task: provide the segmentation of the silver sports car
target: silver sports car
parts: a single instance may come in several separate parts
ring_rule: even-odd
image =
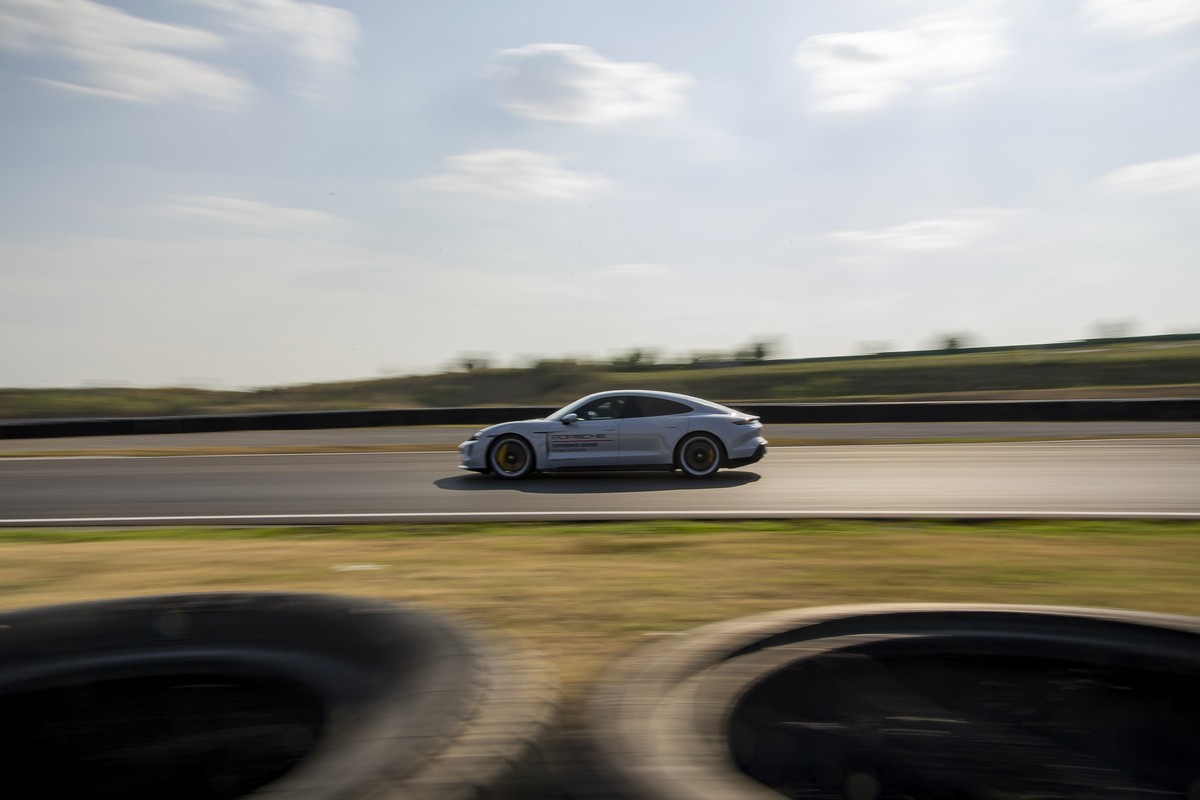
[[[543,419],[501,423],[482,429],[459,446],[460,468],[508,479],[520,479],[542,471],[597,469],[678,469],[690,478],[707,478],[720,468],[742,466],[759,461],[765,454],[767,444],[759,418],[702,399],[666,392],[635,390],[618,390],[587,395]]]

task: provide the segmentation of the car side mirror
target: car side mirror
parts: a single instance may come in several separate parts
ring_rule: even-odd
[[[569,425],[579,420],[579,416],[574,413],[569,413],[564,415],[561,420],[564,425]]]

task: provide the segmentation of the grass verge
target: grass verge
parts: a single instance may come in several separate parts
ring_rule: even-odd
[[[975,523],[830,521],[694,522],[145,529],[123,530],[0,530],[0,605],[8,608],[96,598],[174,592],[257,590],[343,593],[430,604],[533,643],[557,665],[570,687],[594,678],[611,659],[653,638],[717,620],[776,609],[842,603],[907,601],[1041,603],[1114,607],[1200,615],[1200,521],[1028,521]]]
[[[590,392],[620,386],[676,391],[724,401],[772,400],[781,402],[946,399],[1154,396],[1194,396],[1199,388],[1200,344],[1195,335],[1095,341],[1075,345],[1025,346],[980,351],[948,350],[814,360],[710,363],[695,369],[671,364],[641,367],[633,371],[615,365],[569,359],[542,360],[526,368],[496,369],[232,391],[180,388],[135,388],[105,387],[41,389],[0,388],[0,419],[150,416],[376,408],[472,406],[477,405],[560,405]]]

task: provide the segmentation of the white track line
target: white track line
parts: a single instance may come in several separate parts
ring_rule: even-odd
[[[1042,511],[965,510],[961,511],[818,509],[812,510],[745,511],[610,511],[428,512],[256,514],[46,518],[0,519],[0,526],[39,525],[58,525],[165,524],[194,523],[225,524],[236,522],[285,524],[342,520],[360,523],[414,520],[446,521],[475,519],[512,520],[539,519],[582,520],[645,519],[722,519],[847,518],[954,518],[1023,519],[1038,518],[1063,519],[1200,519],[1200,511]]]
[[[10,461],[79,460],[118,459],[122,460],[141,459],[257,458],[351,456],[437,455],[442,456],[452,455],[457,457],[457,451],[446,450],[426,451],[352,451],[343,451],[307,453],[271,452],[266,453],[184,454],[179,453],[169,454],[124,455],[120,454],[67,455],[9,456],[0,456],[0,462]]]

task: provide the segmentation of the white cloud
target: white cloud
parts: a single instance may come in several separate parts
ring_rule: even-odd
[[[241,108],[255,91],[249,82],[232,71],[203,61],[228,47],[229,39],[213,30],[153,21],[92,0],[3,0],[0,4],[0,50],[33,57],[50,56],[65,62],[74,73],[65,78],[44,73],[38,80],[58,88],[128,101],[145,102],[181,100],[221,109]],[[242,0],[234,4],[220,0],[189,0],[212,14],[209,26],[279,42],[296,58],[321,63],[349,63],[359,34],[356,17],[345,10],[294,0]]]
[[[256,201],[233,197],[212,195],[178,196],[158,206],[158,210],[177,216],[206,219],[244,228],[253,229],[307,228],[316,225],[326,225],[337,222],[338,218],[323,212],[306,209],[275,206]]]
[[[993,208],[964,209],[948,217],[914,221],[880,229],[868,230],[844,230],[829,234],[830,238],[848,243],[874,245],[890,250],[905,251],[928,251],[952,249],[965,246],[994,231],[1001,220],[1012,214],[1012,210]]]
[[[529,118],[585,124],[611,123],[635,118],[671,115],[682,106],[691,77],[685,74],[668,72],[656,64],[612,61],[583,45],[545,43],[500,51],[486,69],[485,75],[494,83],[497,101],[510,112]]]
[[[491,149],[471,152],[447,158],[448,171],[422,181],[423,185],[443,191],[474,193],[507,198],[527,197],[553,199],[576,199],[590,195],[609,186],[609,181],[597,173],[572,172],[560,166],[555,158],[531,151],[515,149]]]
[[[1088,0],[1083,4],[1082,13],[1095,27],[1123,30],[1142,36],[1156,36],[1170,34],[1182,28],[1200,22],[1200,4],[1193,0]]]
[[[943,91],[967,88],[1001,63],[1011,53],[1003,33],[1004,21],[977,4],[960,10],[915,18],[904,28],[818,35],[805,39],[796,53],[795,64],[810,73],[816,109],[828,112],[868,111],[883,107],[909,93],[921,91]]]
[[[69,62],[83,73],[79,79],[66,80],[46,79],[50,85],[131,101],[190,100],[214,107],[227,108],[241,106],[252,91],[249,83],[234,75],[181,54],[215,50],[224,44],[222,38],[208,31],[146,20],[91,0],[8,0],[0,5],[0,49],[24,55],[50,54]]]
[[[217,12],[230,27],[241,32],[271,38],[281,38],[289,42],[289,48],[298,58],[327,63],[349,63],[353,61],[354,48],[358,42],[360,33],[356,16],[343,9],[295,0],[240,0],[233,2],[226,0],[188,0],[194,4]]]
[[[1108,173],[1098,181],[1101,186],[1118,191],[1144,193],[1157,193],[1200,188],[1200,153],[1195,153],[1187,156],[1127,166]]]

